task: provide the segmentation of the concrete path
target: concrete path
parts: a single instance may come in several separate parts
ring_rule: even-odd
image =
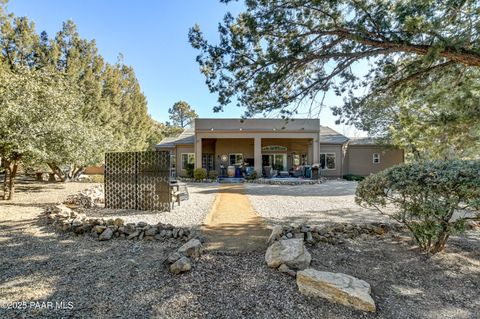
[[[207,238],[207,249],[212,250],[224,250],[247,251],[263,250],[266,249],[266,241],[270,232],[267,228],[265,222],[254,210],[248,198],[245,194],[245,190],[243,184],[227,184],[221,186],[212,208],[205,220],[202,228]]]

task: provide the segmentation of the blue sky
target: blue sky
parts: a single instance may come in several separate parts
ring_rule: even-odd
[[[148,100],[149,113],[158,121],[168,121],[168,110],[176,101],[185,100],[195,108],[200,117],[238,117],[244,113],[242,109],[232,105],[220,113],[213,113],[212,109],[216,102],[216,96],[208,91],[195,59],[197,52],[188,43],[188,29],[197,22],[208,39],[217,40],[217,27],[227,10],[235,14],[243,9],[243,2],[233,2],[226,5],[216,0],[146,0],[142,1],[126,0],[10,0],[6,9],[18,16],[26,16],[35,22],[37,32],[46,31],[51,37],[62,28],[62,22],[71,19],[76,23],[81,37],[88,39],[95,39],[101,55],[109,62],[114,63],[119,53],[123,54],[125,63],[133,66],[142,89]],[[327,125],[347,135],[363,135],[350,128],[333,124],[335,120],[328,109],[324,109],[320,116],[322,125]],[[329,94],[326,105],[341,104],[341,100]]]

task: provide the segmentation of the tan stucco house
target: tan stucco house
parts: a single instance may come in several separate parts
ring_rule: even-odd
[[[227,175],[233,167],[248,167],[250,171],[255,170],[259,176],[270,176],[274,175],[291,176],[305,176],[305,169],[313,165],[320,167],[319,175],[337,177],[348,174],[361,175],[365,176],[403,162],[404,158],[403,150],[378,145],[371,139],[351,139],[325,126],[320,126],[320,119],[291,119],[287,121],[280,119],[196,119],[192,128],[185,129],[178,137],[164,139],[157,145],[157,149],[172,151],[173,168],[177,176],[186,176],[186,165],[193,164],[195,168],[203,167],[209,171],[215,170],[219,175]]]

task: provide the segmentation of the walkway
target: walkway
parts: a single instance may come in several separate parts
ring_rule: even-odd
[[[207,247],[210,251],[219,249],[226,250],[245,251],[264,250],[266,247],[266,241],[270,232],[267,228],[263,220],[254,210],[248,198],[245,194],[245,190],[243,184],[227,184],[221,186],[211,211],[204,221],[203,231],[207,237]]]

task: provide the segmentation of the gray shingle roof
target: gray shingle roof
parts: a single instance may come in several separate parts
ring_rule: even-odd
[[[160,143],[156,145],[156,148],[172,148],[176,145],[181,144],[194,144],[194,136],[195,132],[193,128],[188,128],[183,131],[178,137],[168,137],[163,139]]]
[[[342,144],[348,141],[349,139],[345,136],[330,128],[325,126],[321,126],[320,131],[320,144],[324,143],[325,144]]]

